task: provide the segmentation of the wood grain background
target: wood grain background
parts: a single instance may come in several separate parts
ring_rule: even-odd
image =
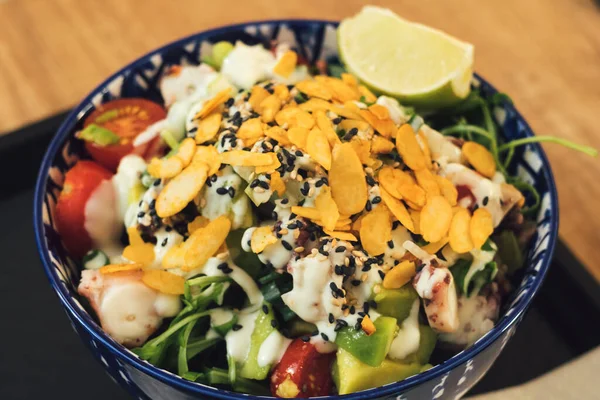
[[[593,0],[419,0],[369,0],[311,0],[293,1],[251,0],[207,1],[189,0],[169,1],[147,0],[0,0],[0,132],[7,132],[27,123],[71,107],[104,78],[128,62],[160,45],[188,34],[220,25],[251,20],[274,18],[317,18],[337,20],[356,12],[366,3],[387,6],[407,18],[437,27],[473,43],[476,48],[476,70],[502,90],[508,92],[538,134],[556,135],[600,148],[600,128],[597,120],[600,107],[600,12]],[[558,185],[561,208],[561,236],[596,276],[600,280],[600,212],[597,207],[600,196],[600,161],[557,146],[550,145],[545,147],[550,158]]]

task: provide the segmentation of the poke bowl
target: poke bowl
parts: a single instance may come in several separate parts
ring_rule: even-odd
[[[161,90],[161,81],[173,71],[173,66],[196,66],[205,61],[216,43],[224,42],[263,46],[268,49],[275,43],[284,44],[295,51],[308,68],[320,68],[324,65],[341,65],[338,49],[337,22],[317,20],[270,20],[226,26],[198,33],[169,44],[134,61],[104,81],[76,106],[55,135],[42,162],[37,182],[34,203],[34,224],[36,241],[44,269],[77,334],[112,378],[136,399],[189,399],[208,398],[221,399],[262,398],[262,395],[207,384],[199,378],[197,382],[188,375],[181,376],[172,369],[155,366],[151,358],[107,333],[78,287],[83,274],[80,259],[75,257],[57,227],[57,205],[67,172],[81,159],[89,159],[91,153],[80,137],[86,120],[105,104],[118,99],[141,98],[160,104],[168,102]],[[511,290],[502,301],[495,323],[464,349],[441,349],[443,357],[395,382],[384,382],[373,387],[351,391],[341,395],[331,391],[331,398],[358,399],[459,399],[484,376],[514,333],[542,283],[550,263],[558,232],[558,203],[555,185],[548,161],[539,143],[532,143],[515,149],[506,170],[535,190],[536,195],[527,194],[523,199],[526,205],[535,204],[529,238],[522,265],[512,281]],[[476,73],[469,84],[484,99],[493,99],[492,116],[504,141],[533,137],[532,130],[510,101],[500,96],[495,88]]]

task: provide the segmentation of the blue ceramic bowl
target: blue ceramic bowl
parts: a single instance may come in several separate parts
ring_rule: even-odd
[[[256,397],[226,391],[190,382],[141,360],[109,337],[79,303],[76,289],[80,275],[79,268],[66,252],[56,231],[53,216],[57,197],[61,189],[65,173],[83,154],[83,148],[74,135],[87,115],[103,102],[122,97],[144,97],[162,103],[158,82],[165,68],[174,64],[198,64],[201,56],[213,43],[221,40],[268,44],[272,39],[292,44],[302,56],[313,63],[318,59],[337,59],[336,23],[327,21],[303,20],[257,22],[229,26],[196,34],[167,45],[138,59],[113,75],[91,92],[74,110],[62,125],[51,143],[43,160],[37,182],[34,204],[34,223],[37,246],[47,275],[77,333],[113,379],[138,399],[247,399]],[[537,188],[542,198],[540,211],[537,217],[537,230],[528,253],[524,277],[509,300],[502,317],[494,328],[471,347],[427,371],[397,383],[341,397],[347,399],[458,399],[477,383],[491,366],[515,331],[524,314],[543,281],[550,263],[557,236],[558,222],[558,207],[556,189],[546,156],[539,145],[531,145],[515,153],[513,170]],[[503,126],[505,135],[510,139],[533,136],[530,127],[512,105],[506,104],[496,110],[496,117]],[[487,97],[496,92],[494,88],[478,76],[474,82]]]

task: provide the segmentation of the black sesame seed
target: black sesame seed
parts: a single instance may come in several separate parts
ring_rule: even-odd
[[[377,204],[381,202],[382,200],[380,196],[375,196],[372,200],[372,204]]]
[[[257,179],[255,179],[249,184],[250,188],[254,188],[258,186],[260,183],[261,182]]]
[[[235,194],[235,189],[233,187],[229,187],[228,192],[229,196],[232,198],[234,198]]]
[[[166,238],[162,241],[161,246],[164,247],[166,246],[168,242],[168,238]]]
[[[365,302],[363,306],[363,309],[366,314],[368,314],[370,309],[370,306],[368,302]]]
[[[393,240],[389,240],[387,243],[387,246],[391,249],[395,248],[394,247],[394,243]]]
[[[287,198],[285,198],[281,200],[281,204],[285,204],[284,205],[289,203],[289,199]]]
[[[243,328],[243,326],[239,324],[234,324],[232,328],[233,331],[238,331]]]
[[[189,133],[194,133],[199,129],[196,127],[191,128],[188,132]]]
[[[298,216],[294,213],[291,213],[289,218],[292,219],[294,219]]]
[[[379,270],[378,269],[378,273],[382,280],[383,278],[384,280],[385,274],[383,271]]]
[[[365,208],[367,211],[371,211],[372,210],[372,206],[370,201],[368,199],[366,204],[365,207]]]
[[[337,265],[334,267],[334,271],[336,275],[343,275],[343,269],[341,265]]]
[[[329,337],[324,333],[322,331],[321,336],[323,339],[323,340],[328,341],[329,341]]]
[[[400,222],[398,221],[394,221],[392,224],[392,230],[393,230],[397,229],[400,225]]]
[[[222,270],[228,267],[228,264],[226,263],[222,263],[218,265],[217,268],[217,269]]]
[[[340,117],[338,117],[332,120],[333,124],[337,124],[336,125],[342,122],[342,118]]]
[[[284,248],[289,251],[292,251],[293,248],[291,244],[284,240],[281,241],[281,242]]]
[[[263,305],[262,308],[263,313],[267,314],[269,313],[269,309],[267,305]]]
[[[241,115],[239,111],[237,111],[232,117],[230,121],[231,122],[232,120],[236,120],[241,118]]]
[[[228,192],[227,188],[223,187],[221,187],[216,189],[216,193],[220,195],[226,195]]]
[[[473,212],[475,212],[479,207],[478,203],[477,205],[476,203],[475,206],[473,208]]]
[[[342,246],[338,246],[335,250],[336,253],[341,253],[346,251],[346,247]]]
[[[328,319],[329,323],[333,323],[335,320],[335,319],[332,313],[329,313]]]
[[[171,226],[167,226],[165,229],[166,232],[171,232],[173,228]]]
[[[138,218],[143,218],[145,215],[145,213],[143,212],[139,212],[137,215]]]
[[[276,320],[274,319],[272,319],[270,323],[273,328],[276,328],[277,326],[278,325]]]
[[[211,182],[214,182],[212,183],[216,182],[218,178],[217,175],[213,174],[210,178]]]
[[[330,282],[329,286],[332,291],[337,292],[338,288],[335,282]]]
[[[310,337],[306,335],[302,335],[304,336],[301,336],[301,340],[304,342],[308,342],[310,341]]]
[[[370,300],[368,304],[370,305],[370,308],[377,309],[377,304],[375,300]]]
[[[483,206],[486,206],[488,204],[489,200],[488,196],[486,196],[484,197],[482,202]]]
[[[351,284],[354,286],[359,286],[362,282],[361,280],[355,279],[351,281]]]
[[[329,252],[325,251],[326,250],[319,249],[319,253],[327,257],[328,255],[329,257]]]
[[[276,211],[273,211],[271,214],[272,219],[274,220],[278,220],[278,215]]]
[[[371,265],[369,264],[364,264],[362,269],[360,270],[363,272],[367,272],[371,269]]]
[[[355,307],[356,306],[352,305],[349,310],[350,314],[353,314],[351,315],[355,314]]]
[[[270,189],[269,188],[269,184],[265,181],[259,181],[258,186],[266,190]]]
[[[231,107],[234,103],[234,98],[232,97],[230,98],[225,102],[225,106],[227,107]]]
[[[355,325],[355,329],[358,331],[362,329],[362,326],[360,322],[357,322]]]
[[[371,186],[375,186],[376,184],[376,182],[372,176],[368,175],[366,177],[367,184]]]
[[[302,178],[302,179],[306,179],[308,176],[308,171],[304,169],[300,168],[299,168],[297,172]]]
[[[365,317],[366,315],[366,313],[364,312],[358,312],[357,314],[362,317]]]
[[[311,335],[312,336],[316,336],[320,333],[318,332],[320,331],[316,330],[312,332]]]
[[[304,155],[302,151],[298,150],[296,150],[294,154],[298,157],[302,157]]]
[[[161,180],[159,179],[155,181],[153,185],[155,186],[159,186],[161,184]]]
[[[233,269],[229,268],[231,267],[227,267],[222,269],[223,273],[227,274],[231,274],[229,273],[233,272]]]

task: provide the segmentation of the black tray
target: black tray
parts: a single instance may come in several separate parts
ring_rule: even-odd
[[[35,247],[32,224],[32,209],[33,187],[41,159],[49,141],[66,114],[60,114],[0,138],[0,169],[3,177],[0,189],[0,220],[5,228],[0,231],[0,308],[3,321],[0,325],[0,399],[35,399],[50,398],[99,400],[128,398],[126,392],[113,383],[94,360],[70,328],[69,323],[43,272]],[[478,394],[526,382],[570,360],[600,344],[600,335],[596,334],[595,325],[600,319],[600,292],[598,284],[563,244],[559,243],[547,279],[518,330],[490,371],[470,393]]]

